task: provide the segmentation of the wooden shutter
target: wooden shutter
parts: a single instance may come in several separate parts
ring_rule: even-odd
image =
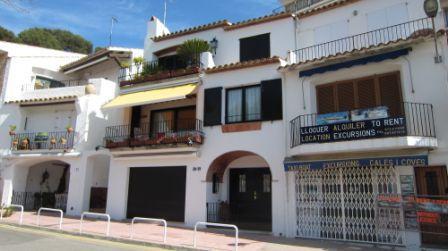
[[[130,133],[131,137],[134,136],[134,128],[138,128],[140,127],[141,117],[142,106],[134,106],[136,107],[132,107],[131,120],[131,128],[130,126],[131,131]]]
[[[347,82],[345,83],[341,83],[337,84],[337,88],[338,106],[338,111],[349,111],[355,109],[355,95],[354,86],[353,82]]]
[[[389,108],[389,112],[391,116],[397,116],[402,115],[403,111],[402,106],[402,98],[400,84],[400,80],[399,73],[394,73],[390,74],[384,75],[378,77],[380,99],[380,104]]]
[[[368,78],[366,79],[359,80],[356,82],[357,96],[357,108],[358,108],[362,109],[375,107],[379,105],[379,102],[377,102],[377,98],[375,84],[375,79],[373,78]]]
[[[321,114],[336,112],[335,99],[335,90],[334,85],[326,85],[324,86],[318,86],[316,89],[317,95],[317,99],[318,113]]]
[[[277,120],[283,120],[282,99],[282,79],[274,79],[276,80],[261,81],[261,100],[262,120],[268,121]]]
[[[270,58],[270,34],[268,33],[251,37],[245,38],[240,39],[240,62],[251,60],[266,58]]]
[[[208,126],[221,125],[222,109],[222,86],[217,88],[205,89],[204,94],[204,126]]]

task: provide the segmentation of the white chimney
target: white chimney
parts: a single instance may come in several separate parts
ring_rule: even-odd
[[[153,15],[147,25],[147,33],[145,38],[144,49],[144,56],[145,60],[151,61],[154,60],[154,56],[151,49],[152,45],[154,42],[152,38],[168,34],[170,33],[168,29],[157,17],[154,16]]]

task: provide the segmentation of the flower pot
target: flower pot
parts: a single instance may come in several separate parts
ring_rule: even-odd
[[[67,139],[63,138],[62,139],[61,137],[60,142],[62,145],[66,145],[67,143]]]
[[[19,140],[15,140],[12,142],[13,146],[17,146],[19,142],[17,141]]]
[[[9,131],[9,135],[11,136],[15,136],[16,134],[16,132],[14,131]]]
[[[68,127],[67,129],[67,133],[69,133],[69,134],[73,132],[75,130],[71,127]]]
[[[51,146],[52,145],[55,145],[57,141],[55,138],[52,138],[50,141]]]

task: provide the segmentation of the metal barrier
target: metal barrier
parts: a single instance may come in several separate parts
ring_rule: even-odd
[[[40,226],[40,215],[42,211],[55,212],[59,213],[60,215],[59,226],[59,230],[62,230],[63,214],[64,214],[62,210],[58,209],[46,208],[44,208],[43,207],[38,210],[37,222],[37,226]]]
[[[237,226],[236,225],[224,224],[216,223],[202,222],[198,222],[195,224],[194,231],[194,241],[193,245],[195,249],[197,245],[196,237],[198,224],[199,225],[208,226],[222,227],[225,228],[231,228],[235,229],[235,249],[233,250],[237,251],[238,249],[238,241],[239,231]]]
[[[166,220],[162,219],[147,218],[135,217],[132,220],[131,224],[130,235],[130,239],[133,239],[134,237],[134,225],[135,221],[140,221],[155,222],[159,222],[163,223],[164,227],[163,238],[163,243],[166,243],[167,235],[167,224]]]
[[[20,209],[19,225],[22,225],[23,221],[23,219],[24,207],[21,205],[11,204],[8,206],[5,207],[7,208],[16,208]],[[3,213],[5,206],[3,205],[2,204],[0,211],[0,220],[3,220]]]
[[[98,213],[87,212],[83,212],[81,216],[80,227],[79,233],[82,234],[82,230],[83,226],[84,216],[94,216],[103,217],[107,218],[107,225],[106,232],[106,236],[109,236],[110,228],[110,215],[106,214]]]

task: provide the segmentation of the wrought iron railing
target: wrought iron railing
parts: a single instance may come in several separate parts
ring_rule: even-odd
[[[404,118],[405,122],[405,136],[430,137],[435,139],[436,134],[434,118],[433,105],[431,104],[403,102],[400,111],[396,114],[392,114],[391,118]],[[291,148],[304,144],[302,141],[302,129],[310,127],[319,126],[318,119],[319,114],[305,114],[297,117],[290,122],[290,138]],[[397,136],[391,135],[390,137],[395,137]],[[389,136],[385,136],[383,138],[387,137]]]
[[[49,89],[64,88],[69,87],[84,86],[88,84],[89,83],[87,79],[79,80],[42,80],[36,79],[34,83],[27,84],[23,85],[22,90],[23,91],[32,91],[36,90]]]
[[[11,150],[15,151],[24,150],[63,150],[72,149],[74,145],[75,133],[73,132],[61,131],[59,132],[48,132],[26,133],[18,133],[11,136]]]
[[[203,132],[203,124],[201,120],[195,119],[191,119],[187,120],[168,120],[158,121],[151,123],[144,123],[137,126],[125,125],[106,127],[106,134],[104,139],[106,148],[137,147],[152,146],[171,144],[185,144],[189,145],[198,144],[202,144],[204,135]]]
[[[294,13],[310,7],[315,4],[325,1],[326,0],[295,0],[290,3],[284,6],[282,6],[273,10],[273,13],[279,13],[283,12]]]
[[[119,79],[121,86],[126,86],[130,85],[134,82],[144,82],[154,81],[171,78],[184,76],[199,73],[200,61],[199,55],[189,62],[184,63],[182,62],[172,62],[169,64],[164,63],[159,60],[150,61],[146,61],[141,63],[134,63],[127,67],[120,68]]]
[[[11,204],[22,205],[24,206],[24,210],[29,211],[38,209],[42,207],[56,208],[61,210],[66,211],[67,199],[67,193],[58,194],[49,192],[42,193],[38,192],[21,192],[13,191],[13,194]]]
[[[375,30],[360,34],[328,42],[307,47],[292,51],[289,55],[291,63],[301,63],[313,60],[337,55],[380,45],[416,37],[423,35],[432,34],[432,23],[430,18],[423,18],[408,22]]]

